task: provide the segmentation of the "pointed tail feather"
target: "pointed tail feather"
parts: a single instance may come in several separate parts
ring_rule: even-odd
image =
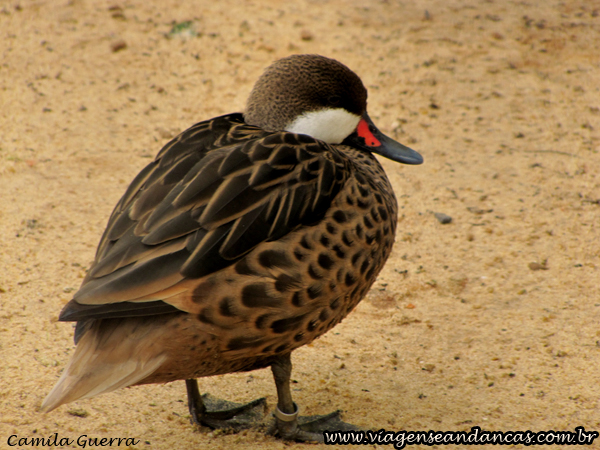
[[[72,357],[56,385],[42,403],[41,410],[48,412],[63,404],[97,395],[135,384],[152,374],[167,360],[167,356],[159,350],[159,340],[151,326],[141,326],[136,319],[109,323],[105,321],[96,321],[93,325],[81,338]]]

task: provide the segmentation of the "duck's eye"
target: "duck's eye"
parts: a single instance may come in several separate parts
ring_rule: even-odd
[[[341,102],[341,97],[337,95],[334,95],[330,97],[329,96],[328,101],[329,105],[336,106]]]

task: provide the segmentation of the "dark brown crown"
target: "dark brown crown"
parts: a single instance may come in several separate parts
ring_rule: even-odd
[[[271,131],[282,130],[296,118],[306,112],[316,111],[327,108],[343,108],[350,112],[359,116],[366,111],[367,91],[359,77],[347,67],[338,61],[318,55],[293,55],[277,61],[269,66],[257,81],[248,99],[244,116],[247,123]]]

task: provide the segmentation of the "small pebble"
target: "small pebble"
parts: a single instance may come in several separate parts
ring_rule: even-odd
[[[541,262],[543,263],[533,262],[529,263],[528,265],[529,269],[533,271],[544,270],[548,270],[547,263],[546,261]]]
[[[314,35],[309,31],[307,30],[303,30],[301,33],[301,39],[304,41],[311,41],[314,39]]]
[[[111,44],[111,49],[113,53],[124,49],[127,48],[127,45],[125,41],[124,40],[120,40]]]
[[[442,224],[448,224],[452,222],[452,217],[449,216],[443,213],[441,213],[435,212],[434,215],[437,220]]]
[[[68,414],[76,417],[85,418],[89,416],[89,414],[86,410],[80,409],[72,409],[67,411]]]
[[[434,364],[428,363],[430,364],[425,364],[422,368],[422,370],[432,373],[435,369],[435,364]]]

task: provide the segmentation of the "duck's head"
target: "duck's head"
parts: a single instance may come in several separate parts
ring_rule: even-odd
[[[268,67],[256,83],[249,97],[244,115],[246,122],[269,131],[287,131],[308,135],[331,144],[343,144],[373,152],[395,161],[407,164],[420,164],[424,161],[420,154],[388,137],[379,131],[367,114],[367,91],[359,77],[346,66],[335,60],[317,55],[294,55],[279,60]]]

